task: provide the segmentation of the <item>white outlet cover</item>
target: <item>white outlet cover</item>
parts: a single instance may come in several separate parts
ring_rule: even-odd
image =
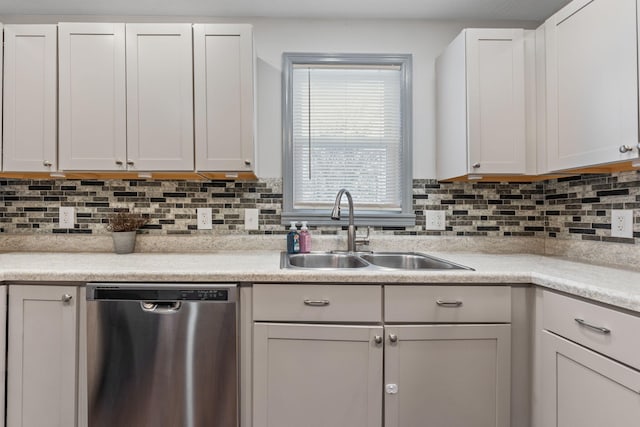
[[[426,211],[426,221],[425,230],[446,230],[446,211]]]
[[[74,228],[75,224],[75,208],[71,207],[61,206],[59,209],[59,228],[69,229],[70,228]]]
[[[633,210],[615,210],[615,209],[611,211],[611,237],[629,238],[633,238]]]
[[[200,230],[208,230],[212,229],[212,208],[197,208],[197,228]]]
[[[244,222],[245,230],[259,230],[259,209],[244,209]]]

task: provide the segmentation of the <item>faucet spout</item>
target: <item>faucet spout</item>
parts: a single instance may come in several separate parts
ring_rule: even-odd
[[[343,195],[346,195],[348,203],[349,214],[348,215],[348,227],[347,252],[354,252],[355,248],[356,232],[354,222],[354,217],[353,200],[351,195],[348,190],[343,188],[338,192],[331,214],[331,218],[334,220],[339,220],[341,215],[340,206],[341,200]]]

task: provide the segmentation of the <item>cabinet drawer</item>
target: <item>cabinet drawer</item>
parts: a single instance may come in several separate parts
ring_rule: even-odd
[[[543,328],[570,340],[636,368],[640,370],[640,344],[637,338],[637,332],[640,328],[640,317],[631,315],[584,301],[550,292],[544,292],[543,303]]]
[[[439,322],[458,323],[485,322],[508,323],[511,319],[511,288],[507,286],[386,286],[385,291],[385,322]]]
[[[382,320],[382,293],[381,286],[328,285],[295,285],[273,284],[255,284],[253,290],[253,316],[255,321],[293,321],[316,322],[378,322]]]

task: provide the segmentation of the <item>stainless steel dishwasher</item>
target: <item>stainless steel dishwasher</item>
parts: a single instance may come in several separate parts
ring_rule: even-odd
[[[88,406],[89,427],[124,426],[147,427],[238,427],[238,337],[237,286],[230,284],[188,284],[94,283],[87,285],[87,332]]]

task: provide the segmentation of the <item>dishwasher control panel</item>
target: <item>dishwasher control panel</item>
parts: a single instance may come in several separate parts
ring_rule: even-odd
[[[228,301],[228,289],[208,289],[206,290],[179,290],[180,296],[177,300],[198,300],[221,301]]]
[[[118,300],[141,301],[199,301],[222,302],[235,302],[236,298],[236,285],[197,285],[169,286],[162,284],[128,284],[124,285],[116,284],[89,284],[87,287],[87,300]]]

